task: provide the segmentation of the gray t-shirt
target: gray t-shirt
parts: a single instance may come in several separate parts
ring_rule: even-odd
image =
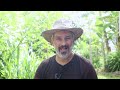
[[[61,65],[57,63],[55,59],[55,55],[46,60],[45,60],[41,63],[36,71],[34,78],[35,79],[98,79],[97,76],[97,75],[92,65],[89,61],[84,58],[79,56],[80,55],[75,54],[74,55],[71,61],[68,63],[64,65]]]

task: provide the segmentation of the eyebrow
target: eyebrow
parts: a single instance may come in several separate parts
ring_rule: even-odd
[[[54,37],[63,37],[60,35],[54,35]],[[72,37],[72,35],[67,35],[64,37]]]
[[[71,37],[70,36],[74,37],[74,33],[70,31],[70,35],[65,36],[67,37]],[[52,36],[53,39],[56,35],[55,32]],[[57,37],[61,37],[61,35],[57,35]]]

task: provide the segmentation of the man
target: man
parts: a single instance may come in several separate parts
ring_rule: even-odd
[[[57,21],[56,21],[53,27],[53,29],[45,31],[42,34],[43,37],[55,47],[56,51],[56,55],[53,56],[45,60],[41,63],[36,71],[36,73],[34,77],[36,79],[97,79],[97,76],[95,71],[91,63],[87,60],[78,55],[73,53],[72,50],[73,45],[75,40],[76,40],[82,35],[83,31],[81,28],[74,28],[73,26],[73,22],[69,20],[61,19]]]

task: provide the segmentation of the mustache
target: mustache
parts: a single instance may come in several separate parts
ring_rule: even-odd
[[[63,45],[59,47],[60,51],[62,48],[66,49],[70,47],[66,45]]]

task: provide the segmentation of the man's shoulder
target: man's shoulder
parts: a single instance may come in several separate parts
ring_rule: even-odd
[[[82,56],[77,54],[75,54],[75,56],[80,63],[85,64],[91,64],[89,60]]]
[[[55,56],[56,55],[49,57],[48,59],[44,59],[41,63],[42,64],[47,64],[51,61],[54,60]]]
[[[89,59],[84,58],[83,56],[77,55],[76,54],[77,59],[76,57],[77,61],[82,69],[87,70],[85,71],[93,70],[93,66]]]

